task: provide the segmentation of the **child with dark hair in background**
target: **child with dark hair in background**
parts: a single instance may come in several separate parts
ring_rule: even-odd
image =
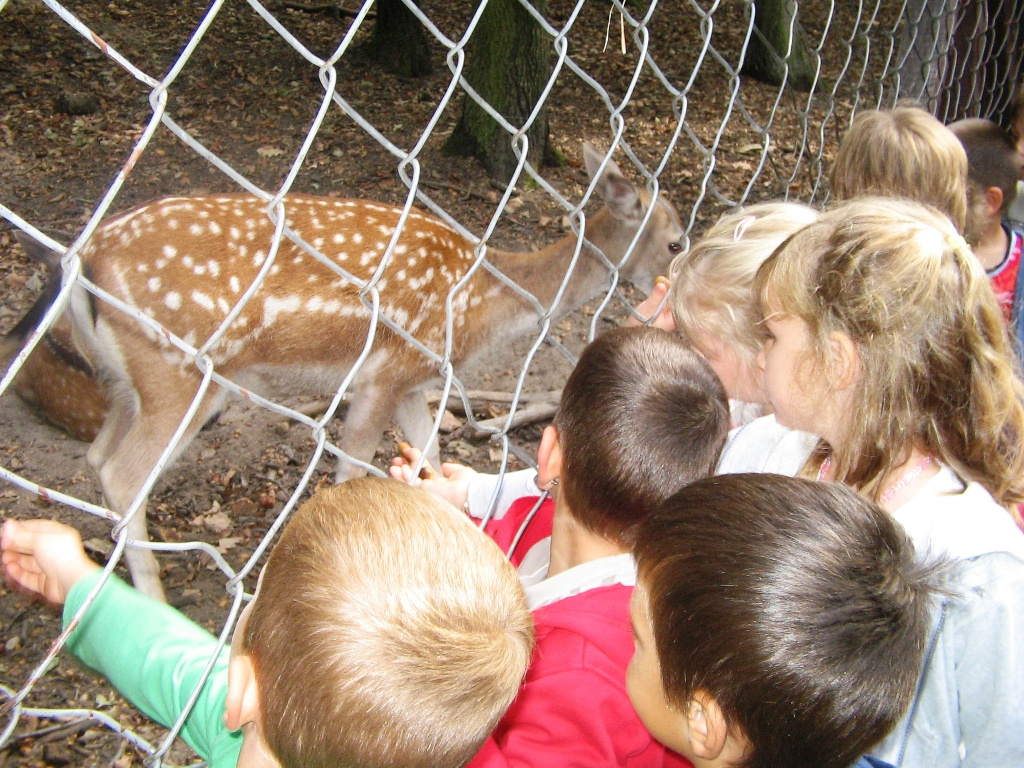
[[[532,650],[532,621],[515,573],[498,548],[459,513],[428,493],[379,478],[361,478],[318,492],[292,515],[261,574],[255,594],[238,619],[230,647],[222,649],[206,681],[201,682],[218,640],[165,603],[150,599],[110,575],[68,639],[67,649],[105,676],[127,699],[168,728],[179,718],[197,685],[202,687],[180,735],[213,768],[307,768],[311,766],[378,766],[382,768],[459,768],[472,757],[517,692]],[[69,526],[50,520],[5,521],[0,540],[3,564],[10,582],[63,607],[66,625],[106,574],[85,555],[79,533]]]
[[[633,546],[639,575],[631,607],[637,647],[626,678],[631,700],[651,733],[703,768],[846,768],[896,726],[913,697],[930,629],[930,597],[939,572],[915,559],[914,547],[898,523],[874,503],[843,486],[767,474],[722,475],[688,485],[641,524]]]
[[[628,605],[635,581],[635,565],[630,551],[639,526],[665,500],[689,482],[712,474],[729,427],[727,399],[718,379],[705,360],[678,337],[653,327],[610,330],[586,347],[566,383],[554,423],[544,429],[538,453],[537,481],[549,498],[525,497],[504,506],[485,528],[511,556],[523,580],[536,623],[537,647],[519,695],[470,766],[626,766],[637,768],[688,764],[651,737],[632,709],[625,688],[625,670],[633,651]],[[497,479],[451,463],[442,466],[446,479],[423,480],[422,484],[473,514],[480,514],[475,500],[488,497]],[[392,467],[392,475],[409,483],[418,452],[412,450]]]
[[[1021,309],[1024,299],[1024,281],[1018,280],[1024,239],[1021,233],[1004,224],[1003,219],[1016,196],[1021,174],[1022,159],[1008,134],[993,121],[982,119],[966,119],[952,123],[949,128],[963,144],[969,162],[968,212],[965,236],[987,274],[1020,349],[1024,350],[1024,320]]]

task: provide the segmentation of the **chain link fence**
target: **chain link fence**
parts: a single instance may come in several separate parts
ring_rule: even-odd
[[[850,4],[819,1],[776,4],[791,13],[782,49],[775,57],[782,84],[770,85],[741,75],[758,45],[766,42],[767,4],[756,19],[753,4],[740,0],[550,1],[540,9],[520,0],[549,42],[552,67],[526,122],[512,125],[466,81],[467,49],[487,4],[402,1],[425,32],[438,72],[420,82],[398,79],[357,57],[377,21],[373,3],[211,2],[151,3],[145,21],[135,4],[0,0],[0,43],[13,54],[0,68],[13,85],[1,86],[0,215],[11,225],[63,253],[64,288],[1,379],[0,394],[6,390],[66,307],[72,283],[84,280],[78,253],[104,218],[148,197],[194,193],[197,187],[249,192],[273,210],[293,191],[385,199],[407,212],[416,204],[464,236],[484,269],[487,248],[512,241],[535,246],[553,239],[564,224],[583,242],[590,188],[573,169],[580,139],[595,141],[649,192],[674,202],[687,241],[731,206],[772,198],[825,201],[829,158],[856,111],[916,99],[946,121],[966,116],[1001,117],[1020,78],[1024,3],[914,0]],[[305,432],[312,449],[302,459],[298,479],[271,503],[265,524],[244,562],[232,564],[217,545],[187,540],[152,544],[158,552],[189,552],[218,569],[226,586],[218,637],[225,643],[266,549],[294,506],[308,494],[323,454],[343,455],[327,426],[358,370],[340,382],[325,413],[312,416],[291,404],[264,399],[219,376],[208,352],[218,338],[185,341],[175,336],[176,347],[196,361],[207,386],[228,388]],[[535,304],[536,321],[507,377],[508,411],[489,421],[475,417],[468,385],[445,353],[431,352],[444,402],[463,400],[468,426],[489,436],[494,458],[503,471],[513,455],[530,464],[531,452],[514,430],[516,416],[531,399],[529,372],[545,349],[573,361],[573,351],[556,324],[561,308]],[[118,734],[161,765],[186,715],[155,744],[103,711],[37,701],[33,693],[64,645],[62,632],[23,678],[8,680],[0,747],[17,743],[27,721],[88,722]],[[102,103],[133,104],[127,129],[97,137],[91,118],[68,118],[66,138],[38,130],[40,103],[26,84],[47,75],[73,89],[100,66]],[[499,124],[519,163],[508,184],[490,185],[472,161],[451,161],[439,150],[465,99],[472,99]],[[49,485],[16,463],[0,458],[0,474],[7,483],[76,513],[110,522],[116,543],[108,559],[108,574],[119,561],[128,540],[121,518],[103,504],[79,497],[71,483]],[[617,323],[636,299],[618,279],[623,264],[605,260],[608,280],[579,325],[581,339],[594,337],[606,317]],[[525,134],[540,117],[545,106],[553,144],[569,157],[569,171],[527,163]],[[23,158],[47,156],[49,143],[66,140],[63,153],[40,178]],[[80,185],[68,163],[105,167],[103,185]],[[396,100],[386,104],[364,98],[377,80],[389,80]],[[802,43],[806,81],[791,87],[796,66],[782,61]],[[218,38],[260,50],[236,62]],[[166,449],[139,497],[149,493],[174,449]],[[129,305],[118,306],[170,339],[171,333]],[[283,105],[271,114],[253,108],[262,100]],[[406,104],[419,104],[414,124],[405,115]],[[70,234],[54,239],[47,234],[55,223]],[[165,13],[167,34],[151,22]],[[372,327],[390,322],[375,309]],[[275,250],[284,234],[279,226],[269,247]],[[453,162],[466,174],[452,181]]]

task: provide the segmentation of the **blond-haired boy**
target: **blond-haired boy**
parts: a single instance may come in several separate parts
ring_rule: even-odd
[[[891,109],[863,110],[857,114],[839,146],[830,175],[831,196],[838,201],[864,196],[901,197],[932,205],[948,216],[961,233],[966,224],[968,167],[966,153],[954,134],[935,117],[919,107],[903,104]]]
[[[364,478],[318,492],[294,514],[270,556],[252,600],[239,617],[230,648],[222,651],[182,731],[183,738],[214,768],[302,768],[315,765],[456,768],[472,757],[514,697],[532,651],[532,620],[515,573],[498,548],[460,514],[425,492],[382,479]],[[212,654],[216,639],[169,606],[153,601],[111,577],[68,640],[68,649],[105,676],[147,715],[167,726],[178,718]],[[86,556],[76,530],[54,521],[6,521],[0,541],[6,573],[16,584],[64,606],[65,622],[71,618],[104,572]]]

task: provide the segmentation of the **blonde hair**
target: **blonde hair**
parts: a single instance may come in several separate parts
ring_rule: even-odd
[[[670,267],[672,310],[678,332],[693,346],[706,355],[712,352],[701,347],[701,336],[719,339],[734,352],[742,363],[752,369],[763,342],[752,286],[757,269],[786,238],[818,218],[815,210],[799,202],[767,202],[736,209],[721,217],[690,250],[675,257]]]
[[[966,225],[968,164],[966,153],[957,137],[934,116],[917,106],[901,105],[889,110],[866,110],[859,112],[840,143],[830,176],[831,193],[834,200],[845,200],[863,196],[904,197],[934,206],[947,215],[961,233]]]
[[[494,543],[451,506],[424,491],[381,478],[362,478],[319,491],[295,513],[269,558],[243,637],[243,647],[252,657],[261,698],[261,721],[268,746],[286,768],[335,765],[452,768],[463,765],[473,756],[515,696],[532,654],[533,622],[515,571]]]
[[[792,315],[806,322],[814,349],[807,361],[812,371],[830,380],[832,333],[841,332],[856,345],[861,369],[841,449],[821,443],[804,468],[804,474],[815,475],[824,456],[830,453],[834,477],[878,501],[883,477],[906,460],[914,446],[939,458],[963,479],[978,481],[1005,507],[1024,501],[1024,394],[1000,309],[985,274],[961,236],[937,210],[913,202],[879,198],[865,198],[835,207],[796,235],[763,265],[754,283],[763,316]]]

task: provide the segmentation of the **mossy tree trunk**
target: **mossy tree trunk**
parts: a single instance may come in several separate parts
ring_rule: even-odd
[[[741,74],[777,86],[782,85],[784,77],[787,84],[796,90],[809,91],[814,82],[815,66],[806,41],[806,34],[796,18],[796,6],[793,0],[754,0],[751,7],[754,14],[754,28],[751,34]]]
[[[368,47],[368,53],[371,59],[380,66],[397,75],[405,77],[418,77],[430,74],[432,69],[426,32],[420,22],[401,0],[378,0],[376,4],[376,20]]]
[[[515,0],[490,0],[466,48],[465,78],[481,97],[514,126],[521,127],[535,108],[552,70],[551,41],[532,16]],[[512,136],[505,130],[472,99],[466,96],[458,123],[443,147],[448,154],[477,157],[495,180],[507,182],[518,164],[512,149]],[[545,105],[527,132],[529,143],[528,159],[537,167],[549,157],[547,112]],[[533,5],[541,14],[546,12],[546,0],[534,0]]]

